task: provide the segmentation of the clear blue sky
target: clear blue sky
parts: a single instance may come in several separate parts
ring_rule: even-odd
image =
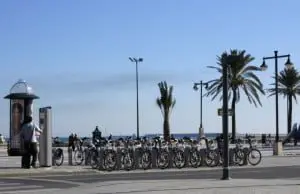
[[[144,61],[140,66],[140,116],[141,134],[162,132],[162,116],[154,101],[158,94],[157,82],[164,80],[175,87],[175,95],[177,102],[171,118],[171,130],[175,133],[190,133],[199,131],[199,93],[192,90],[193,82],[201,79],[206,81],[220,76],[212,70],[206,68],[206,65],[216,65],[216,56],[231,48],[244,49],[256,58],[253,65],[261,65],[262,57],[273,55],[273,50],[278,49],[280,54],[292,54],[291,59],[297,67],[300,62],[299,50],[300,44],[299,12],[300,2],[296,0],[281,1],[277,0],[228,1],[214,0],[208,1],[190,0],[186,1],[160,0],[131,0],[81,1],[73,0],[31,1],[4,1],[0,2],[0,62],[1,70],[0,83],[1,95],[5,96],[14,82],[21,78],[27,80],[41,98],[35,102],[35,112],[39,107],[49,105],[53,107],[54,122],[53,135],[66,136],[72,131],[85,136],[97,125],[106,129],[105,134],[133,134],[136,129],[136,120],[134,64],[130,63],[127,57],[143,57]],[[274,98],[262,97],[263,108],[256,108],[243,97],[237,108],[237,131],[243,133],[249,132],[256,133],[270,133],[275,131],[275,117]],[[205,97],[203,119],[205,132],[221,132],[221,118],[217,116],[217,110],[222,104],[218,101],[212,102]],[[9,131],[9,102],[3,99],[0,103],[0,133],[7,135]],[[286,132],[286,101],[280,97],[280,132]],[[268,61],[270,68],[259,75],[267,88],[272,81],[271,77],[274,72],[274,61]],[[295,105],[293,116],[295,122],[299,121],[299,105]],[[280,60],[281,70],[286,60]]]

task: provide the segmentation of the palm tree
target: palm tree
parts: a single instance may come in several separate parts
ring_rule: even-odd
[[[173,96],[173,86],[168,86],[166,81],[158,83],[158,85],[160,93],[160,98],[159,96],[156,100],[156,103],[160,109],[161,110],[164,121],[163,124],[163,132],[164,138],[165,140],[169,140],[170,136],[170,126],[169,121],[171,112],[174,107],[176,103],[176,101],[174,97]]]
[[[220,101],[222,98],[222,90],[223,84],[222,69],[224,65],[228,65],[228,99],[230,100],[232,96],[231,104],[232,114],[232,138],[235,142],[236,134],[236,115],[235,113],[236,103],[238,103],[240,99],[240,91],[244,91],[244,92],[250,103],[255,105],[257,108],[257,104],[262,105],[260,100],[259,93],[264,94],[263,85],[259,79],[255,74],[256,71],[261,71],[261,68],[254,66],[248,64],[255,59],[249,54],[247,54],[245,50],[230,50],[229,54],[226,51],[221,54],[221,56],[217,56],[217,62],[218,66],[208,66],[208,68],[216,69],[218,73],[222,74],[220,78],[211,80],[211,85],[207,88],[208,92],[205,94],[208,96],[212,96],[212,100],[213,100],[220,95]]]
[[[291,132],[292,122],[292,109],[293,97],[296,102],[297,102],[297,97],[300,93],[300,75],[298,71],[294,68],[286,68],[279,73],[278,78],[278,94],[283,95],[283,97],[287,97],[288,103],[288,127],[287,132],[289,133]],[[269,96],[272,96],[276,94],[276,92],[275,88],[271,88],[273,89],[267,89],[270,94]],[[275,82],[274,84],[271,85],[275,85]]]

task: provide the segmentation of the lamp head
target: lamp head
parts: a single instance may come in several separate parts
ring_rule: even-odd
[[[139,62],[143,62],[143,58],[139,58],[138,61]]]
[[[198,84],[196,83],[195,82],[193,88],[196,92],[198,89]]]
[[[204,85],[205,89],[208,89],[209,85],[210,84],[206,83]]]
[[[263,62],[261,66],[260,67],[262,71],[265,71],[268,67],[265,62],[265,59],[263,59]]]
[[[286,69],[290,69],[293,68],[294,65],[293,64],[290,60],[290,57],[288,57],[286,64],[285,62],[285,67]]]

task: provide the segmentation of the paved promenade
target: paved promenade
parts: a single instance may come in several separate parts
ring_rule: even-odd
[[[233,179],[226,181],[221,181],[222,168],[218,167],[214,168],[202,167],[196,169],[192,168],[159,170],[161,169],[125,171],[102,172],[92,170],[88,167],[82,166],[67,166],[67,152],[65,148],[65,162],[63,166],[59,167],[32,169],[28,170],[20,169],[20,157],[8,157],[5,150],[3,148],[0,152],[0,194],[19,193],[46,194],[54,194],[58,193],[65,194],[107,194],[111,193],[120,194],[127,194],[132,193],[136,194],[143,193],[153,194],[180,193],[202,193],[209,194],[218,193],[222,194],[241,193],[241,194],[264,193],[280,194],[285,193],[300,193],[300,157],[298,156],[299,150],[285,150],[285,156],[272,156],[272,150],[262,150],[263,157],[262,162],[257,166],[231,167],[232,175]]]
[[[107,194],[112,193],[120,194],[141,193],[156,194],[187,193],[224,194],[239,193],[243,194],[258,193],[270,193],[274,194],[291,193],[300,193],[300,165],[300,157],[265,157],[260,165],[254,167],[250,166],[244,167],[232,167],[231,170],[233,179],[228,181],[223,181],[219,180],[222,174],[221,167],[213,168],[202,168],[168,169],[164,170],[156,169],[149,170],[124,171],[102,172],[85,169],[81,166],[66,166],[49,169],[31,169],[26,171],[14,168],[9,170],[2,169],[0,175],[0,194],[18,193],[49,194],[83,194]],[[13,173],[13,176],[5,176],[1,178],[3,171],[9,174]]]
[[[279,166],[286,165],[286,162],[288,162],[288,165],[300,165],[300,150],[285,150],[284,153],[285,156],[280,156],[278,157],[272,156],[272,152],[273,151],[264,149],[264,150],[260,151],[262,152],[262,158],[263,156],[261,163],[256,167],[260,167]],[[21,165],[21,157],[8,157],[5,149],[4,149],[0,147],[0,175],[4,173],[11,173],[18,172]],[[79,172],[88,170],[89,167],[81,166],[69,166],[68,163],[68,153],[66,148],[64,148],[64,162],[62,166],[58,167],[53,167],[51,171],[56,171],[56,172],[61,171],[71,172],[72,170],[77,171]],[[50,171],[49,169],[43,169],[44,172]],[[210,168],[205,168],[201,167],[201,169],[208,169]],[[285,159],[288,157],[290,159]],[[30,171],[34,171],[33,169]]]
[[[114,181],[102,183],[101,182],[92,184],[82,184],[76,187],[60,189],[42,189],[41,187],[37,186],[36,190],[24,190],[16,192],[17,191],[5,191],[0,193],[20,193],[43,194],[115,194],[166,194],[233,194],[231,193],[241,194],[298,194],[300,190],[300,180],[286,180],[282,179],[272,180],[239,179],[235,179],[224,181],[213,179],[202,180],[188,179],[181,180],[162,180],[158,181],[154,180],[142,181]]]

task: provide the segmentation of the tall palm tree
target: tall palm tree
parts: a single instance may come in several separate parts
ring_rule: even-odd
[[[300,73],[294,68],[286,68],[279,73],[278,78],[278,94],[283,95],[283,97],[287,97],[288,103],[288,127],[287,132],[289,133],[291,132],[292,124],[292,113],[293,97],[296,102],[297,102],[297,95],[300,95]],[[272,96],[276,94],[276,92],[275,88],[272,88],[267,90],[271,94],[268,96]],[[275,85],[275,82],[274,84],[271,85]]]
[[[166,81],[164,81],[159,83],[158,84],[158,85],[160,93],[160,98],[159,96],[156,100],[156,103],[160,109],[162,113],[164,121],[163,124],[163,132],[164,138],[165,140],[169,140],[170,136],[170,126],[169,121],[171,112],[174,107],[176,103],[176,99],[173,96],[173,86],[168,86]]]
[[[226,64],[228,67],[228,99],[230,100],[232,96],[231,104],[232,114],[232,138],[235,142],[236,134],[236,114],[235,108],[240,99],[240,91],[244,91],[244,92],[250,103],[255,105],[257,108],[257,104],[262,105],[260,100],[259,93],[264,94],[263,85],[259,79],[255,74],[256,71],[262,71],[259,67],[248,65],[255,59],[249,54],[247,54],[245,50],[230,50],[230,52],[222,52],[221,56],[217,56],[217,62],[218,66],[207,66],[210,68],[217,70],[217,72],[221,74],[221,77],[216,79],[211,80],[211,83],[206,94],[208,96],[212,96],[212,101],[218,96],[220,96],[220,101],[222,98],[222,91],[223,84],[222,69]]]

